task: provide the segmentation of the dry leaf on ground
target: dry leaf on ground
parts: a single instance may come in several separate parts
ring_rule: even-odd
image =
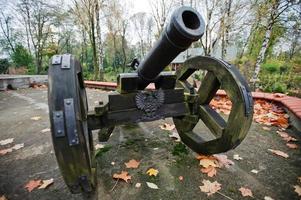
[[[49,186],[54,183],[54,179],[52,177],[51,179],[45,180],[42,181],[42,185],[40,185],[38,189],[45,189]]]
[[[220,169],[221,168],[224,166],[227,168],[231,167],[230,166],[230,165],[234,165],[234,162],[232,160],[228,159],[226,155],[220,154],[215,154],[214,157],[216,157],[218,161]]]
[[[135,186],[136,188],[140,188],[141,187],[141,183],[136,183]]]
[[[207,193],[208,197],[209,196],[215,193],[219,190],[221,189],[221,184],[216,181],[212,182],[211,182],[208,180],[203,180],[202,182],[204,185],[198,187],[200,188],[202,192]]]
[[[149,169],[148,169],[146,173],[150,176],[157,176],[157,175],[159,172],[157,169],[151,168]]]
[[[179,134],[177,132],[173,131],[172,134],[169,135],[170,138],[175,139],[176,142],[180,142],[181,140]]]
[[[279,150],[268,149],[268,151],[269,151],[277,155],[282,157],[287,158],[289,157],[289,155]]]
[[[17,144],[10,148],[14,149],[12,150],[17,150],[23,148],[24,147],[24,143],[20,143],[22,144]]]
[[[211,166],[210,166],[206,168],[201,168],[201,172],[206,174],[209,176],[207,177],[212,177],[216,175],[217,172],[215,167]]]
[[[159,189],[157,185],[153,183],[150,182],[146,182],[147,186],[152,189]]]
[[[41,119],[41,117],[39,116],[34,116],[36,117],[32,117],[29,119],[36,121]]]
[[[95,150],[101,149],[105,147],[105,145],[101,144],[97,144],[93,147],[95,147]]]
[[[129,173],[125,171],[123,171],[119,174],[116,174],[118,173],[113,174],[113,178],[117,179],[121,179],[128,183],[128,180],[131,180],[131,176],[127,174]]]
[[[204,158],[206,159],[201,159],[199,163],[199,165],[205,168],[208,168],[210,166],[214,167],[218,167],[219,166],[217,161],[216,159],[212,160],[213,159]]]
[[[178,177],[180,181],[183,181],[184,177],[182,176],[180,176]]]
[[[253,173],[256,174],[260,171],[254,169],[250,171]]]
[[[50,132],[50,128],[46,128],[40,131],[43,133]]]
[[[301,186],[297,185],[294,186],[295,190],[294,191],[299,195],[297,196],[301,196]]]
[[[1,197],[0,195],[0,200],[7,200],[7,199],[3,194]]]
[[[29,191],[27,192],[30,192],[41,185],[42,183],[43,182],[39,179],[40,180],[31,180],[23,187],[25,188]]]
[[[233,157],[234,160],[242,160],[244,159],[237,154],[234,154]]]
[[[264,200],[274,200],[274,199],[268,196],[266,196],[265,195]]]
[[[298,145],[293,143],[288,143],[285,145],[291,149],[297,149],[298,147]]]
[[[298,177],[299,182],[301,183],[301,177]]]
[[[242,187],[238,190],[241,192],[242,196],[246,197],[247,196],[253,197],[252,191],[250,189],[243,187]]]
[[[138,168],[140,163],[141,162],[134,159],[131,159],[131,160],[125,163],[127,169],[128,168]]]
[[[1,140],[0,141],[0,145],[6,145],[12,143],[14,140],[14,138],[7,138],[9,139]]]
[[[280,135],[280,137],[283,137],[281,138],[287,142],[293,141],[297,141],[297,139],[291,136],[287,133],[282,131],[275,131],[279,134],[277,135]]]
[[[159,126],[162,130],[166,130],[170,131],[174,129],[175,127],[175,125],[173,124],[164,123],[164,124]]]
[[[17,150],[24,147],[24,143],[20,143],[22,144],[17,144],[10,148],[0,150],[0,155],[4,155],[13,151],[13,150]]]
[[[262,127],[262,129],[267,131],[271,131],[271,128],[269,127],[264,127],[266,126]]]

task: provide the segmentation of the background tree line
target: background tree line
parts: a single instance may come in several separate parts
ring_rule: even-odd
[[[142,59],[159,36],[168,21],[173,9],[181,5],[190,5],[201,12],[206,22],[206,30],[202,39],[193,44],[193,48],[201,48],[204,55],[217,55],[222,58],[237,65],[248,80],[253,85],[267,91],[290,92],[296,94],[300,93],[301,83],[301,47],[300,43],[301,37],[301,2],[296,0],[155,0],[147,2],[148,12],[131,10],[136,1],[104,0],[72,0],[68,1],[58,0],[51,1],[33,0],[17,0],[13,2],[2,0],[0,4],[0,48],[2,55],[0,62],[0,73],[6,72],[8,66],[21,67],[26,67],[29,74],[47,74],[48,61],[51,56],[55,54],[69,53],[74,54],[79,58],[84,68],[85,78],[89,79],[113,81],[117,73],[132,70],[125,66],[134,58]],[[234,58],[228,59],[234,46],[236,54]]]

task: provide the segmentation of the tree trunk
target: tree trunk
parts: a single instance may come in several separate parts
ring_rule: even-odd
[[[98,53],[98,57],[99,57],[98,61],[99,61],[98,65],[99,71],[99,78],[102,82],[103,78],[103,48],[101,34],[100,22],[100,18],[99,14],[100,10],[99,4],[99,0],[95,0],[96,2],[95,8],[96,22],[97,37]]]

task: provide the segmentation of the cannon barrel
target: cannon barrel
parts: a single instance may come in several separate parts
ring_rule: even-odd
[[[152,48],[145,58],[138,67],[137,71],[139,78],[139,89],[144,89],[148,84],[156,79],[156,78],[173,59],[183,51],[184,51],[190,46],[192,42],[199,40],[202,36],[204,32],[205,24],[203,19],[199,13],[194,9],[190,7],[183,6],[179,8],[174,11],[171,17],[170,23],[166,26],[159,39]]]

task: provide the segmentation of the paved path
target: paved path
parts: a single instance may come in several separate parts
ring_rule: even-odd
[[[159,126],[164,120],[116,127],[108,143],[109,151],[97,157],[98,167],[98,199],[144,200],[206,199],[207,195],[201,192],[199,188],[203,179],[207,179],[211,181],[217,181],[222,184],[221,193],[233,199],[243,199],[238,190],[241,186],[250,188],[253,192],[255,199],[263,199],[266,195],[278,200],[299,199],[293,188],[298,182],[297,178],[301,175],[301,149],[293,150],[286,147],[285,143],[276,133],[277,128],[272,128],[272,131],[264,131],[260,125],[254,123],[247,137],[237,149],[227,152],[229,158],[238,153],[244,160],[235,161],[235,165],[227,169],[220,169],[215,178],[210,178],[201,173],[194,153],[189,151],[188,155],[180,156],[175,156],[171,153],[177,143],[170,138],[167,132],[161,130]],[[43,89],[27,89],[23,90],[0,92],[0,140],[14,137],[16,144],[25,143],[23,148],[0,157],[0,195],[5,194],[8,199],[35,199],[39,200],[74,199],[82,199],[82,195],[71,195],[62,181],[52,148],[50,132],[42,133],[42,129],[49,128],[47,104],[47,91]],[[141,160],[140,168],[133,170],[128,170],[132,177],[132,183],[129,184],[119,181],[115,187],[116,181],[112,178],[112,174],[126,169],[124,163],[132,158]],[[44,190],[35,190],[30,193],[24,189],[24,185],[31,179],[48,179],[53,177],[55,184]],[[97,104],[97,100],[106,98],[106,93],[92,89],[88,89],[88,98],[90,107]],[[270,148],[281,150],[289,154],[287,159],[275,156],[266,150]],[[155,178],[148,177],[145,172],[150,166],[159,170],[159,175]],[[160,190],[153,190],[148,188],[144,182],[154,182],[159,186]],[[219,194],[214,194],[207,199],[217,200],[227,199]],[[197,128],[202,134],[207,130],[203,124],[199,124]],[[292,130],[286,130],[300,141],[300,135]],[[30,117],[40,116],[41,120],[33,121]],[[134,188],[137,182],[143,183],[141,188]],[[260,172],[256,174],[251,173],[251,169],[256,169]],[[179,175],[185,177],[182,182],[178,180]],[[172,122],[168,118],[166,122]]]

